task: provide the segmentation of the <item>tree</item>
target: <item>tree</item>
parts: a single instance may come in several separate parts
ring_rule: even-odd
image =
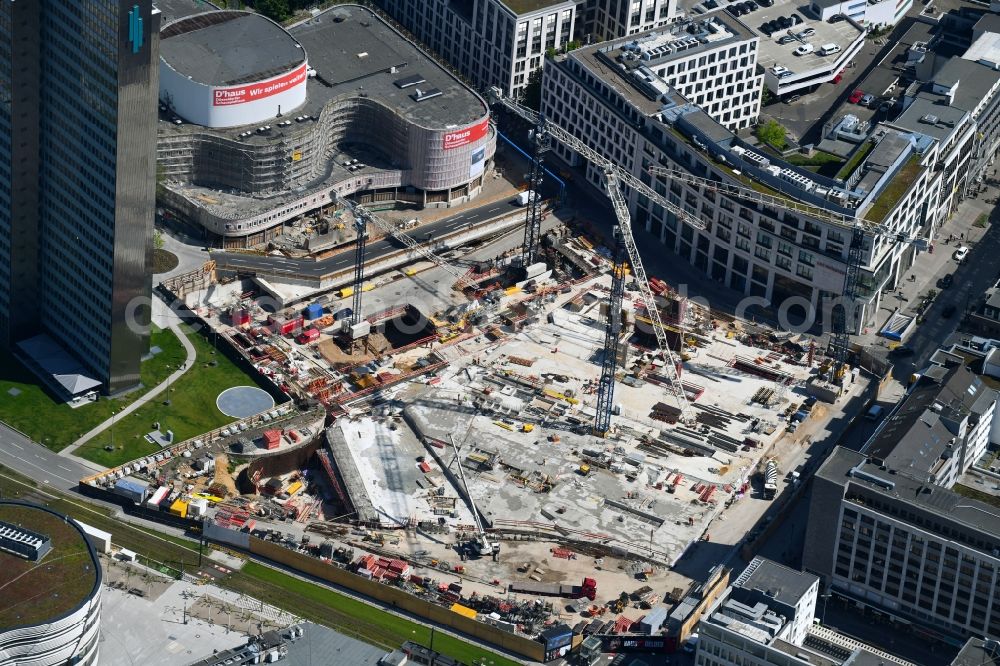
[[[164,248],[165,243],[162,232],[158,229],[154,229],[153,234],[153,243],[154,249],[161,250]]]
[[[772,119],[756,127],[755,133],[758,139],[776,149],[781,150],[785,148],[787,144],[786,139],[786,129],[775,120]]]
[[[288,0],[254,0],[254,9],[259,13],[279,23],[284,21],[291,17],[291,9],[290,11]]]
[[[543,68],[540,67],[534,70],[529,74],[527,83],[522,93],[522,103],[526,106],[538,112],[541,106],[541,86],[542,82]]]

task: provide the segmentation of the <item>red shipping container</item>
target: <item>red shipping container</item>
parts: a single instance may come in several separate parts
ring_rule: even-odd
[[[264,441],[267,449],[270,450],[276,449],[279,447],[281,439],[281,432],[278,430],[269,430],[264,432]]]

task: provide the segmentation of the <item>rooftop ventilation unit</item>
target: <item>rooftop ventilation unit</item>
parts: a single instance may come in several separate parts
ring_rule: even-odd
[[[423,90],[416,88],[411,96],[416,102],[422,102],[441,95],[443,94],[440,89],[434,88],[427,90]]]
[[[399,88],[403,89],[426,82],[425,77],[420,74],[416,74],[398,79],[393,83]]]
[[[937,116],[928,114],[921,117],[919,121],[927,124],[936,125],[939,120]]]

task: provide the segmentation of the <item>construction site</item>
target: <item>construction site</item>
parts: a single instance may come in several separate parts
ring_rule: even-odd
[[[726,532],[751,532],[777,493],[776,447],[799,447],[801,432],[831,419],[842,396],[856,390],[841,346],[823,350],[808,336],[780,332],[700,307],[643,269],[619,201],[612,197],[622,223],[614,239],[595,239],[549,216],[551,205],[529,191],[519,226],[442,255],[407,235],[405,226],[344,198],[337,218],[356,230],[353,267],[339,280],[309,287],[307,300],[287,308],[268,296],[282,280],[277,269],[264,274],[209,265],[161,286],[162,291],[191,308],[193,315],[292,399],[299,410],[263,414],[247,428],[234,427],[81,481],[83,487],[120,496],[216,540],[384,599],[371,585],[401,589],[421,603],[452,610],[458,630],[467,619],[533,641],[544,628],[566,623],[578,634],[663,633],[680,645],[723,578],[719,568],[707,581],[680,574],[675,566],[728,517]],[[400,265],[374,268],[364,255],[370,235],[397,244]],[[538,187],[541,161],[536,158],[527,185]],[[532,650],[498,641],[512,651],[534,657]]]

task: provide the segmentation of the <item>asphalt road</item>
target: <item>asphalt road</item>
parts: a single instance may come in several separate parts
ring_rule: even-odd
[[[95,473],[92,469],[71,458],[63,457],[38,444],[0,422],[0,464],[33,479],[42,484],[63,490],[68,490],[76,487],[80,479]]]
[[[971,249],[964,262],[953,271],[954,280],[952,286],[946,289],[935,288],[939,293],[933,304],[924,314],[924,323],[918,326],[906,341],[906,345],[914,350],[913,356],[894,360],[895,365],[894,372],[895,378],[905,384],[911,373],[923,367],[930,355],[954,333],[961,319],[961,314],[967,309],[978,304],[986,290],[996,282],[998,275],[998,267],[995,259],[1000,253],[1000,230],[995,222]],[[951,304],[958,310],[951,318],[943,318],[942,313]],[[941,251],[953,252],[955,245],[938,245]]]
[[[354,253],[346,251],[321,261],[271,256],[250,255],[238,253],[212,252],[211,257],[223,268],[247,272],[266,271],[271,274],[303,275],[316,278],[350,268],[354,262]],[[497,202],[450,217],[421,225],[409,235],[420,241],[426,241],[471,225],[476,225],[518,210],[518,206],[510,202]],[[401,249],[402,245],[393,239],[386,238],[368,243],[366,249],[366,261],[374,261]]]

